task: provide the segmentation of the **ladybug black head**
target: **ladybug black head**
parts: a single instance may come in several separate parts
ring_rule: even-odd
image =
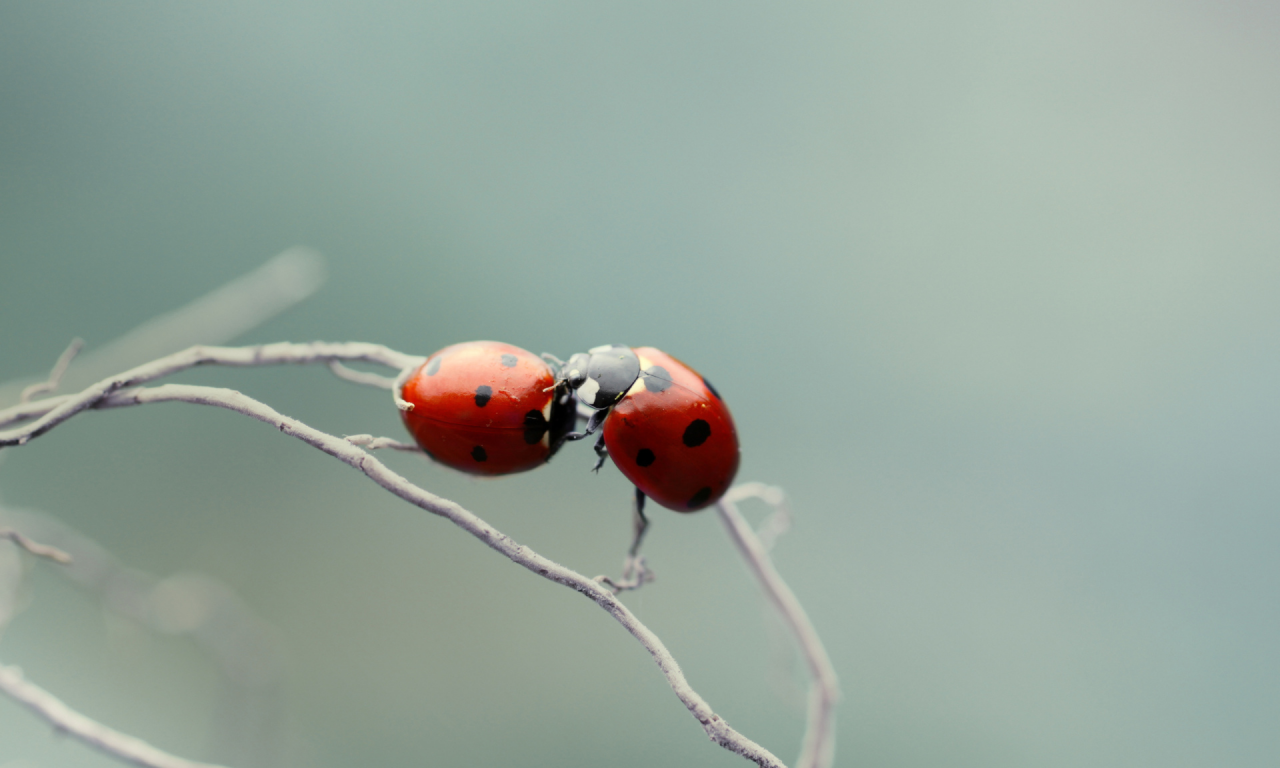
[[[606,345],[573,355],[561,370],[560,377],[570,388],[576,390],[580,401],[593,408],[600,409],[612,406],[630,389],[640,375],[639,359],[631,348],[623,345]]]

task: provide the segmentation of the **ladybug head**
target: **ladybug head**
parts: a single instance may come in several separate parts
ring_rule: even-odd
[[[629,347],[622,345],[605,345],[572,356],[560,371],[559,379],[576,392],[580,401],[593,408],[600,409],[612,406],[628,391],[640,375],[640,362],[634,351]]]

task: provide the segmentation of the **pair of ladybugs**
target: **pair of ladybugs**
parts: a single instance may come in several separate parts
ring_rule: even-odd
[[[481,341],[452,345],[434,353],[406,380],[399,394],[412,408],[401,412],[404,422],[423,450],[436,461],[464,472],[489,476],[526,471],[548,461],[563,442],[581,439],[599,431],[597,470],[608,456],[635,487],[639,514],[646,496],[665,507],[681,512],[697,511],[717,501],[727,490],[739,465],[739,449],[732,417],[715,388],[689,366],[654,348],[611,345],[576,354],[564,362],[499,342]],[[574,432],[580,403],[588,416],[584,432]]]

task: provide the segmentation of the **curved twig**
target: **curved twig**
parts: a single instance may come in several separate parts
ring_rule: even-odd
[[[841,696],[835,671],[817,632],[800,603],[775,569],[764,545],[737,509],[736,501],[754,496],[781,504],[781,495],[777,489],[759,484],[746,484],[733,489],[717,503],[717,510],[732,539],[761,585],[770,601],[794,636],[808,667],[811,681],[806,731],[796,768],[827,768],[833,762],[835,739],[834,709]]]
[[[328,361],[329,370],[337,377],[350,382],[387,390],[393,389],[395,385],[394,378],[353,369],[344,365],[336,359],[332,359]]]

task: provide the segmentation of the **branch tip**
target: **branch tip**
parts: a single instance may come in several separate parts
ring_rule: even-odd
[[[63,565],[69,565],[72,561],[71,556],[58,548],[38,543],[21,533],[11,528],[1,528],[0,533],[0,539],[7,539],[19,547],[34,555],[48,559]]]

